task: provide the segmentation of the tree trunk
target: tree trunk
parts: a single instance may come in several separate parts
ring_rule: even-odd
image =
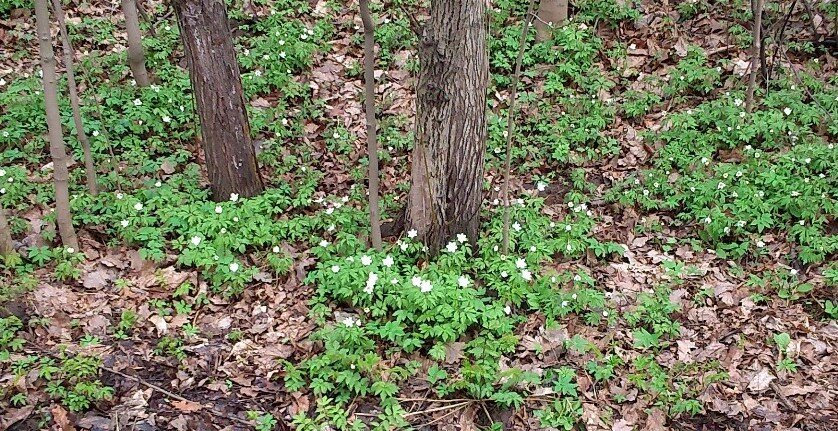
[[[536,14],[538,18],[535,23],[536,33],[536,40],[540,42],[548,40],[552,37],[553,28],[562,24],[568,19],[568,0],[541,0]]]
[[[0,257],[8,256],[15,252],[14,245],[12,240],[10,227],[7,220],[4,209],[0,206]]]
[[[76,133],[83,149],[86,179],[87,184],[90,194],[94,196],[98,194],[98,188],[95,167],[89,141],[84,129],[80,111],[80,105],[75,78],[73,70],[73,50],[67,30],[65,22],[63,9],[61,5],[61,0],[53,0],[53,4],[61,35],[63,49],[68,83],[68,87]]]
[[[56,221],[62,242],[65,247],[71,247],[78,251],[79,245],[73,225],[69,205],[69,199],[67,158],[58,104],[55,68],[55,59],[50,32],[50,21],[47,0],[36,0],[35,4],[37,31],[39,42],[41,63],[42,67],[46,114],[49,138],[49,146],[54,168],[55,200],[55,207]]]
[[[375,24],[369,9],[369,0],[360,0],[360,13],[364,29],[364,65],[365,87],[365,109],[368,153],[369,199],[372,246],[377,250],[381,250],[382,242],[379,208],[379,178],[377,132],[377,124],[375,114],[375,85],[374,70],[375,66],[374,47],[374,38]]]
[[[179,0],[174,2],[183,41],[198,113],[201,123],[202,138],[209,179],[215,201],[226,200],[233,194],[248,197],[262,193],[263,187],[251,138],[240,74],[235,54],[225,6],[223,0]]]
[[[139,87],[147,87],[150,83],[145,65],[145,53],[142,44],[142,38],[139,26],[139,21],[137,8],[135,0],[121,0],[122,9],[125,19],[128,49],[128,60],[134,79]]]
[[[415,229],[432,253],[436,253],[445,243],[457,234],[464,232],[473,243],[478,235],[480,209],[483,198],[483,170],[487,131],[486,124],[486,96],[488,83],[487,16],[485,0],[435,0],[431,2],[430,15],[423,28],[419,51],[420,68],[417,95],[416,145],[414,151],[411,172],[412,182],[406,214],[407,228]]]

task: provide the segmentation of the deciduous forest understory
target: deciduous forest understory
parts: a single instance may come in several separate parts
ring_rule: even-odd
[[[0,253],[0,430],[392,430],[838,430],[838,176],[838,2],[828,1],[571,1],[567,21],[547,26],[526,0],[493,0],[488,3],[488,82],[483,185],[478,232],[453,232],[436,254],[406,222],[416,132],[419,58],[434,2],[373,0],[376,108],[382,247],[372,248],[364,85],[364,26],[355,0],[228,0],[226,12],[239,71],[246,112],[242,128],[226,131],[253,143],[259,170],[247,193],[221,196],[208,175],[219,154],[206,155],[189,66],[180,33],[195,15],[188,0],[138,2],[139,34],[125,31],[132,1],[53,1],[47,37],[35,32],[39,0],[0,0],[0,208],[13,249]],[[67,147],[69,203],[77,244],[61,235],[60,156],[50,139],[61,130]],[[43,51],[53,41],[60,127],[48,129]],[[66,72],[71,57],[82,123],[74,119]],[[56,5],[61,5],[72,52],[62,42]],[[142,50],[128,50],[130,38],[141,38]]]

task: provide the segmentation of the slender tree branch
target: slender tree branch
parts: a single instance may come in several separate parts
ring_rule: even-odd
[[[508,252],[509,244],[509,226],[510,218],[509,189],[511,165],[511,159],[512,143],[514,128],[514,119],[515,105],[517,94],[517,89],[520,78],[522,61],[525,49],[529,27],[532,21],[533,11],[536,0],[530,0],[526,14],[519,42],[519,50],[512,79],[510,101],[507,114],[507,125],[506,148],[503,191],[502,190],[504,209],[503,221],[502,252],[505,256]]]
[[[65,67],[68,81],[68,88],[76,134],[83,150],[87,186],[90,194],[94,196],[98,194],[98,187],[96,175],[96,170],[89,140],[85,132],[80,110],[80,104],[77,86],[74,74],[74,62],[73,60],[74,52],[67,29],[63,9],[61,5],[61,0],[53,0],[53,6],[59,26],[64,54]]]
[[[374,38],[375,25],[369,9],[369,0],[360,0],[360,13],[364,29],[364,61],[366,128],[367,134],[369,197],[369,204],[372,246],[380,251],[382,246],[380,216],[379,211],[379,178],[377,132],[377,124],[375,114],[375,81],[374,74],[375,64],[374,47],[375,43]]]
[[[762,13],[764,4],[764,0],[754,0],[753,14],[754,16],[753,43],[750,75],[747,89],[745,106],[746,112],[751,113],[753,108],[755,87],[758,70],[757,61],[761,57],[760,53],[764,52],[762,48],[762,34],[761,30],[762,24]]]

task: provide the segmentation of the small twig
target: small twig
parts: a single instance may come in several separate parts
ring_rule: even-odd
[[[405,413],[403,416],[405,418],[428,413],[461,407],[468,405],[477,401],[469,400],[464,402],[456,404],[451,404],[434,408],[423,410],[421,411]]]
[[[416,428],[421,429],[429,426],[441,421],[463,409],[468,406],[464,405],[455,408],[439,417],[434,419],[427,423],[421,425]]]
[[[782,45],[786,27],[792,13],[797,2],[797,0],[793,0],[788,11],[785,15],[777,34],[774,38],[775,43],[775,47],[771,63],[767,71],[763,71],[765,81],[766,89],[773,73],[774,65]]]
[[[397,4],[398,9],[407,17],[411,31],[418,37],[416,38],[421,38],[422,34],[422,30],[423,26],[414,16],[407,11],[403,5]]]
[[[225,414],[211,407],[190,400],[180,395],[176,394],[144,380],[138,377],[132,376],[110,368],[105,366],[99,366],[103,370],[112,373],[136,382],[151,389],[174,399],[185,402],[197,404],[211,414],[217,417],[227,419],[242,424],[247,425],[248,427],[252,426],[252,423],[243,419]]]
[[[512,143],[514,128],[514,119],[515,103],[517,95],[517,89],[520,78],[522,61],[526,44],[528,32],[532,19],[535,2],[535,0],[530,0],[526,14],[519,42],[519,49],[511,85],[512,86],[507,115],[507,125],[506,148],[503,191],[502,190],[504,208],[502,238],[502,255],[508,254],[509,242],[509,225],[510,219],[509,188],[511,165],[511,159]]]
[[[795,412],[798,410],[796,406],[782,393],[778,385],[773,380],[769,384],[770,388],[776,393],[781,403],[785,407],[789,410]]]
[[[829,112],[826,108],[821,105],[811,92],[808,87],[799,75],[798,71],[794,67],[786,52],[782,51],[783,56],[789,64],[789,69],[792,71],[799,86],[804,89],[804,90],[813,103],[821,109],[829,122],[831,123],[833,120]]]
[[[473,401],[485,401],[482,399],[468,399],[464,398],[454,399],[439,399],[417,398],[395,398],[401,402],[416,402],[439,403],[459,403]]]

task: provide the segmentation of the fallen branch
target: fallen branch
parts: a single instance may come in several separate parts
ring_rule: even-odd
[[[160,393],[176,400],[201,406],[201,408],[214,416],[221,418],[226,419],[251,427],[253,424],[249,421],[223,413],[213,408],[200,403],[198,403],[148,382],[138,377],[132,376],[110,368],[105,366],[100,366],[101,369],[108,372],[136,382],[144,386]]]

